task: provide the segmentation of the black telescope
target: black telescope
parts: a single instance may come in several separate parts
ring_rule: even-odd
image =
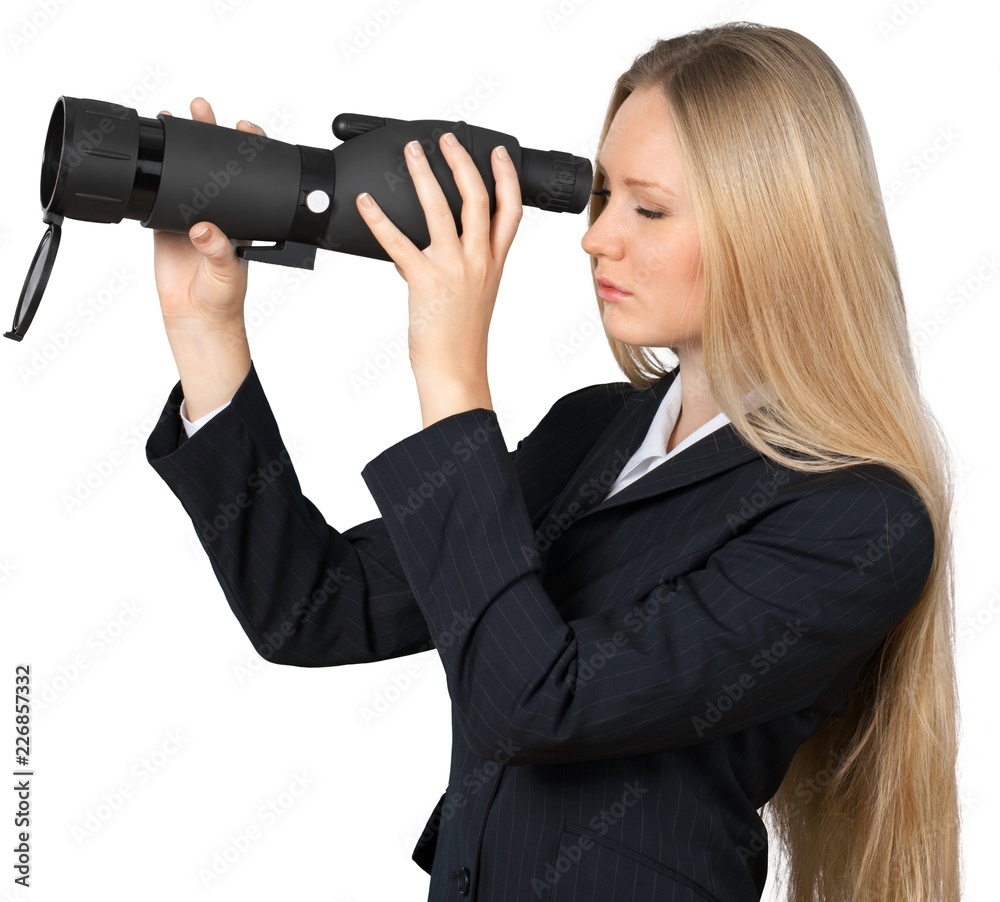
[[[411,140],[419,140],[461,231],[461,195],[437,142],[449,130],[471,155],[488,189],[491,218],[497,207],[490,155],[494,147],[503,143],[517,171],[524,205],[551,211],[578,213],[586,207],[593,181],[590,160],[562,152],[523,148],[513,136],[459,121],[394,119],[342,113],[333,120],[333,135],[343,142],[333,150],[289,143],[225,127],[164,115],[149,119],[120,104],[61,96],[54,107],[45,140],[40,186],[43,221],[48,225],[25,279],[12,327],[4,337],[22,340],[41,300],[58,249],[63,218],[105,223],[134,219],[147,228],[186,233],[195,222],[210,221],[233,240],[274,242],[266,246],[240,245],[236,252],[245,259],[312,269],[317,248],[390,261],[357,210],[355,196],[368,191],[392,221],[421,250],[431,243],[425,218],[405,161],[402,147]]]

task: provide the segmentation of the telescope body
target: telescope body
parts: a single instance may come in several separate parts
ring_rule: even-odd
[[[473,158],[488,190],[491,217],[497,205],[490,153],[498,145],[504,145],[517,171],[524,204],[554,211],[580,212],[589,198],[592,175],[591,161],[565,153],[522,148],[514,136],[458,121],[389,119],[342,113],[333,122],[333,132],[344,142],[332,150],[292,144],[222,126],[160,114],[156,119],[140,117],[134,109],[102,101],[61,97],[55,106],[46,139],[41,182],[41,203],[46,214],[94,222],[117,223],[127,218],[138,220],[143,227],[186,233],[195,222],[211,221],[233,240],[275,242],[271,247],[241,246],[237,251],[245,258],[312,269],[316,248],[385,260],[390,259],[357,211],[355,196],[368,191],[395,225],[421,250],[430,243],[427,225],[402,151],[406,142],[418,140],[454,214],[457,229],[461,232],[461,194],[437,142],[445,132],[452,132]]]

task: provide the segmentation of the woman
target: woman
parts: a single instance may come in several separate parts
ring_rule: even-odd
[[[362,473],[384,516],[339,534],[302,494],[251,360],[242,321],[247,271],[222,232],[202,222],[186,236],[156,233],[156,276],[167,333],[181,376],[147,445],[148,458],[189,512],[235,614],[265,659],[308,667],[373,660],[437,648],[447,675],[454,719],[450,781],[413,856],[431,875],[430,898],[759,900],[767,875],[767,815],[787,857],[789,899],[958,900],[955,682],[952,657],[951,484],[943,442],[919,392],[895,261],[864,122],[843,76],[821,50],[796,32],[741,23],[656,42],[617,81],[602,130],[586,250],[612,352],[629,381],[583,388],[557,401],[536,429],[508,453],[493,411],[486,376],[486,338],[503,266],[522,211],[515,170],[494,151],[497,208],[491,222],[481,179],[462,148],[440,143],[463,196],[461,239],[423,157],[406,155],[428,222],[432,244],[421,253],[361,194],[357,208],[409,285],[410,362],[417,380],[424,427],[371,461]],[[248,476],[280,458],[277,478],[248,491]],[[680,365],[666,373],[645,348],[671,347]],[[191,113],[213,122],[210,106],[198,100]]]

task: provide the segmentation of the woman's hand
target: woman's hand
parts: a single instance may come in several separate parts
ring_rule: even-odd
[[[247,262],[235,254],[236,245],[216,226],[207,222],[197,222],[185,234],[154,229],[154,274],[164,322],[167,327],[196,328],[230,327],[243,322],[243,308],[247,287]],[[217,124],[211,105],[205,99],[198,97],[190,103],[193,120]],[[249,133],[265,135],[260,127],[243,120],[235,127]]]
[[[496,187],[497,207],[491,222],[489,215],[489,197],[481,175],[466,149],[449,133],[442,136],[439,145],[462,195],[462,233],[459,237],[450,207],[418,141],[408,143],[403,153],[427,221],[430,245],[420,251],[388,218],[370,195],[362,194],[356,199],[360,214],[409,286],[409,358],[415,374],[433,373],[435,377],[446,375],[460,381],[464,378],[485,379],[488,331],[506,256],[523,213],[516,169],[504,150],[495,147],[491,158]]]
[[[244,303],[247,287],[247,261],[236,256],[234,243],[216,226],[204,221],[194,224],[186,234],[154,229],[154,273],[165,329],[180,377],[188,419],[193,421],[231,400],[248,375],[252,364],[244,323]],[[190,105],[193,119],[213,124],[216,120],[211,106],[202,98],[195,98]],[[264,130],[244,120],[236,126],[239,130],[262,135]]]

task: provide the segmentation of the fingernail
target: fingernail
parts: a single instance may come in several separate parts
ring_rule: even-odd
[[[450,132],[443,134],[443,139],[446,144],[453,146],[458,143],[456,138],[454,134]]]
[[[497,156],[502,160],[506,161],[510,159],[504,146],[502,144],[496,148]]]
[[[202,231],[192,236],[192,240],[201,242],[204,241],[210,231],[207,225]]]
[[[419,141],[413,140],[406,145],[407,152],[412,156],[416,158],[422,156],[423,152]]]
[[[253,128],[263,130],[262,128],[254,123],[253,123],[248,120],[242,120],[248,125]]]
[[[370,208],[374,206],[374,201],[372,197],[367,193],[363,193],[358,196],[363,207]]]

